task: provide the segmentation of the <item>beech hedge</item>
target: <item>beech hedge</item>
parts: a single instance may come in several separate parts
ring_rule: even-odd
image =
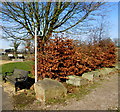
[[[81,44],[77,42],[76,42],[72,39],[61,37],[57,37],[53,39],[51,39],[44,44],[44,48],[43,51],[39,51],[38,54],[38,77],[39,79],[50,78],[59,80],[64,79],[66,79],[66,76],[73,75],[81,76],[83,73],[97,69],[99,69],[105,67],[113,67],[116,61],[116,49],[114,43],[109,39],[104,39],[97,42],[86,44],[88,43],[83,43]],[[42,43],[37,43],[40,44]]]

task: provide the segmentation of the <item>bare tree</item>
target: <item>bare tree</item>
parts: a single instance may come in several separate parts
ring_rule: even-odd
[[[10,41],[12,41],[12,45],[11,45],[14,49],[14,53],[16,59],[17,57],[17,53],[19,45],[20,47],[21,42],[16,39],[12,40]]]
[[[103,16],[102,14],[101,19],[97,20],[96,26],[95,24],[92,28],[91,28],[89,32],[90,32],[89,35],[89,42],[91,43],[95,43],[100,41],[105,38],[109,38],[109,34],[108,31],[109,33],[108,29],[108,25],[109,27],[108,23],[105,18],[106,15]]]
[[[117,38],[113,38],[113,43],[114,41],[115,45],[119,47],[119,39]]]
[[[28,55],[29,54],[32,52],[33,48],[33,44],[30,40],[26,40],[25,42],[25,46],[28,51]]]
[[[43,30],[43,36],[40,37],[41,40],[44,41],[48,40],[53,32],[57,32],[58,33],[67,31],[87,19],[87,17],[91,15],[92,17],[92,13],[97,10],[99,10],[97,9],[105,3],[101,2],[78,2],[80,3],[76,2],[3,2],[0,11],[2,13],[2,17],[3,23],[2,27],[5,32],[5,33],[7,36],[8,37],[16,38],[17,37],[20,39],[29,39],[33,38],[34,34],[35,27],[37,27],[38,30]]]

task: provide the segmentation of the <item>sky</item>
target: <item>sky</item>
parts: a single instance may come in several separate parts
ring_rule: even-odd
[[[111,38],[118,38],[118,3],[113,3],[116,5],[111,8],[112,10],[112,12],[111,10],[109,14],[110,18],[109,17],[110,25],[110,32]],[[119,6],[119,8],[120,8],[120,7]]]
[[[109,13],[108,11],[108,16],[109,26],[108,24],[109,28],[109,32],[110,30],[109,34],[110,38],[118,38],[118,2],[114,2],[114,3],[110,3],[112,6],[114,4],[114,6],[110,7],[108,7],[110,11]],[[0,49],[6,49],[13,48],[9,46],[11,46],[11,42],[1,39],[0,40]],[[20,45],[19,49],[23,48],[21,46]],[[0,32],[1,33],[2,33],[1,29]]]

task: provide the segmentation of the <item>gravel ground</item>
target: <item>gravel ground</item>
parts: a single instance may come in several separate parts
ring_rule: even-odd
[[[101,85],[95,89],[89,94],[85,96],[82,100],[76,101],[75,101],[67,102],[69,103],[65,106],[60,105],[56,105],[51,107],[45,108],[48,110],[106,110],[110,109],[112,110],[117,109],[118,105],[118,74],[113,74],[115,75],[111,77],[106,79],[105,81],[101,82]]]

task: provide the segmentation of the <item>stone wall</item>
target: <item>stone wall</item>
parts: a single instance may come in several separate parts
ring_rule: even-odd
[[[104,68],[100,69],[93,71],[85,73],[81,76],[76,76],[74,75],[68,76],[68,80],[66,82],[67,84],[71,84],[75,86],[79,86],[87,84],[90,82],[96,81],[99,80],[99,79],[104,77],[108,75],[109,74],[115,73],[114,72],[118,69],[114,68]]]

